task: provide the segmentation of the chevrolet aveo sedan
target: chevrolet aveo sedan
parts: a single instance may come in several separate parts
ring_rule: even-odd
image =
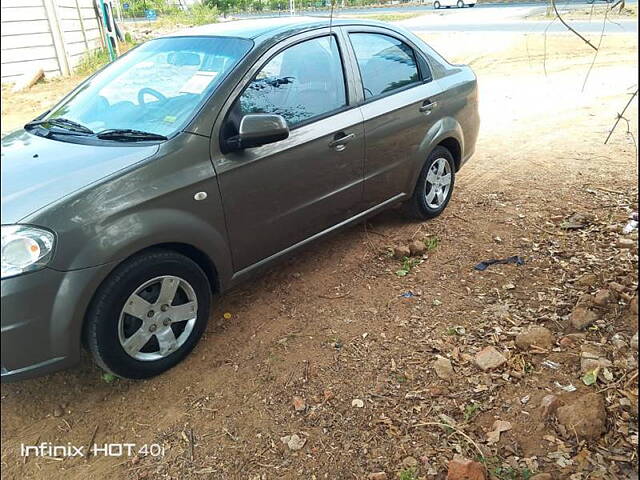
[[[340,20],[289,18],[238,22],[200,27],[142,44],[85,81],[50,110],[2,140],[2,201],[1,360],[3,381],[26,378],[65,368],[79,361],[83,345],[101,368],[118,376],[137,379],[154,376],[176,365],[193,349],[205,329],[213,296],[233,287],[259,269],[315,239],[401,202],[409,216],[424,220],[444,211],[453,191],[456,173],[473,153],[479,125],[475,74],[466,66],[451,65],[416,36],[382,23]]]

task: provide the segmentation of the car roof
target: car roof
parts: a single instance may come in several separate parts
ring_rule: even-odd
[[[306,17],[286,16],[288,17],[265,18],[224,22],[199,26],[173,33],[167,36],[217,36],[243,38],[255,40],[261,37],[271,37],[278,35],[294,34],[302,31],[330,26],[330,17]],[[389,25],[374,21],[368,21],[334,18],[331,23],[335,26],[346,25],[372,25],[389,27]]]

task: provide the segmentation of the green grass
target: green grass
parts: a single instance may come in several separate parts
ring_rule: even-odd
[[[424,11],[420,13],[409,13],[387,14],[377,14],[362,16],[368,19],[381,21],[386,22],[391,22],[400,21],[408,19],[418,17],[416,16],[424,15]]]
[[[438,247],[439,243],[439,238],[434,236],[432,236],[425,239],[424,238],[424,243],[427,249],[427,251],[431,251]]]
[[[477,460],[484,463],[491,477],[497,480],[530,480],[534,473],[527,468],[521,469],[514,468],[510,466],[504,466],[502,461],[499,457],[494,456],[490,457],[485,457]]]
[[[75,68],[75,73],[82,76],[87,76],[92,74],[110,62],[108,50],[104,48],[99,48],[88,52],[87,52]],[[129,33],[126,33],[124,42],[119,43],[119,50],[121,55],[135,46],[136,44]]]
[[[468,422],[475,417],[480,410],[482,406],[478,403],[472,403],[465,406],[464,414],[464,418],[465,422]]]
[[[201,4],[196,4],[186,11],[179,10],[159,16],[156,25],[162,28],[167,28],[176,27],[180,25],[191,26],[210,24],[218,22],[218,12],[215,7],[211,7]]]
[[[417,480],[417,475],[415,469],[411,468],[401,470],[399,478],[401,480]]]
[[[402,277],[408,275],[413,268],[421,263],[421,261],[417,259],[413,259],[408,257],[404,257],[402,263],[402,268],[395,272],[396,276]]]

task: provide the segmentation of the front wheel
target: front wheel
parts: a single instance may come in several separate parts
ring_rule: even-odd
[[[170,369],[186,357],[195,346],[205,329],[210,310],[211,292],[207,276],[196,263],[184,255],[168,250],[148,250],[122,263],[107,279],[96,293],[88,312],[84,333],[84,340],[96,363],[106,371],[120,377],[132,379],[149,378]]]
[[[412,196],[405,204],[404,210],[410,217],[423,220],[436,217],[444,211],[451,197],[455,182],[455,163],[453,157],[448,149],[438,145],[429,156],[422,169]]]
[[[465,5],[463,1],[462,0],[458,0],[457,5],[458,8],[464,8]]]

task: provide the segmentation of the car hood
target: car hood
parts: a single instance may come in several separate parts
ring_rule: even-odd
[[[159,149],[158,145],[122,146],[85,145],[60,141],[37,136],[23,130],[19,130],[2,138],[1,169],[1,192],[0,211],[2,224],[15,223],[38,210],[74,192],[154,154]]]

